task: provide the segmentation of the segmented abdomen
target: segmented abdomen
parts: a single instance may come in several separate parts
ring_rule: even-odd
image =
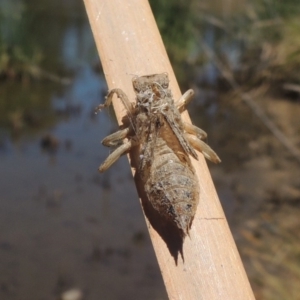
[[[145,181],[145,189],[148,195],[149,200],[155,209],[164,217],[175,223],[178,228],[182,230],[184,235],[188,234],[189,229],[195,214],[199,197],[199,187],[194,168],[192,166],[188,155],[184,152],[176,139],[171,139],[173,140],[171,144],[163,138],[157,138],[155,149],[153,149],[153,159],[150,166],[146,167],[143,173],[147,172],[147,178],[144,177]]]

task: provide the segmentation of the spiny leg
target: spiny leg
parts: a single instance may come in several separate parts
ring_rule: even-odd
[[[133,133],[133,129],[131,125],[130,126],[116,132],[110,135],[109,135],[102,140],[102,144],[105,146],[111,147],[112,146],[117,146],[121,140],[122,141],[124,138],[128,137],[129,134]]]
[[[189,89],[183,94],[176,104],[177,107],[180,112],[184,111],[194,95],[194,91],[191,89]],[[203,139],[207,137],[207,135],[205,131],[199,128],[198,127],[186,122],[183,122],[184,128],[186,132],[197,136],[199,139]]]
[[[184,135],[186,139],[190,144],[190,145],[198,151],[202,153],[207,159],[215,163],[220,163],[221,161],[217,154],[204,142],[199,139],[194,135],[186,133]]]
[[[95,112],[101,111],[103,109],[110,106],[112,102],[113,93],[114,94],[118,95],[117,96],[122,102],[124,106],[129,113],[129,114],[133,114],[134,109],[133,105],[129,100],[126,94],[120,89],[116,88],[109,91],[108,95],[104,98],[106,99],[104,103],[99,105],[95,108]]]
[[[186,107],[190,102],[192,98],[194,95],[194,91],[192,89],[188,89],[190,90],[187,90],[175,104],[176,104],[176,106],[179,111],[179,112],[183,112],[186,108]]]
[[[106,159],[99,168],[98,170],[101,172],[102,172],[106,171],[109,167],[119,159],[121,155],[125,154],[128,151],[133,147],[137,145],[137,142],[133,140],[129,140],[129,141],[123,144],[113,151]]]
[[[183,122],[184,130],[188,133],[194,135],[199,139],[205,139],[207,137],[207,133],[203,130],[196,126],[186,122]]]

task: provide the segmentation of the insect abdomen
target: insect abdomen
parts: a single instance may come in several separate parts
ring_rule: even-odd
[[[153,206],[159,213],[172,222],[182,231],[184,235],[188,234],[189,229],[195,214],[199,197],[199,191],[198,182],[188,156],[184,153],[175,153],[167,144],[165,140],[159,138],[154,151],[155,155],[151,164],[149,176],[145,183],[145,189],[148,195],[150,201]]]

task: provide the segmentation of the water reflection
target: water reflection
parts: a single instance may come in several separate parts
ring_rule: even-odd
[[[166,294],[141,211],[128,163],[125,158],[116,163],[114,169],[101,176],[97,172],[98,166],[108,154],[108,150],[101,146],[100,140],[117,126],[110,113],[94,114],[94,108],[102,101],[107,89],[103,76],[94,70],[93,66],[99,62],[88,22],[81,1],[71,1],[72,14],[58,13],[43,2],[27,1],[20,15],[25,34],[40,41],[39,46],[44,55],[43,68],[59,78],[67,77],[71,80],[65,86],[64,81],[44,79],[37,81],[32,80],[9,82],[0,86],[2,96],[0,119],[1,133],[0,162],[2,174],[0,184],[0,268],[5,271],[0,273],[0,299],[56,299],[62,292],[75,290],[89,299],[117,299],[140,299],[166,298]]]

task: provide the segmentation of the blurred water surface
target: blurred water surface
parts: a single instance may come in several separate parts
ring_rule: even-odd
[[[62,78],[70,78],[69,84],[46,77],[37,81],[25,80],[2,83],[0,88],[1,98],[0,159],[1,173],[0,188],[1,192],[0,207],[0,293],[0,299],[57,299],[62,292],[74,288],[80,289],[87,299],[166,299],[166,293],[149,238],[126,158],[121,159],[112,170],[101,176],[96,170],[110,151],[100,145],[101,139],[117,127],[113,115],[102,113],[96,116],[93,109],[103,101],[107,88],[102,74],[93,67],[100,63],[82,1],[13,1],[1,2],[1,7],[5,13],[1,21],[2,40],[11,45],[25,45],[25,50],[34,43],[37,54],[41,50],[43,70]],[[20,32],[21,26],[24,36],[14,36]]]

